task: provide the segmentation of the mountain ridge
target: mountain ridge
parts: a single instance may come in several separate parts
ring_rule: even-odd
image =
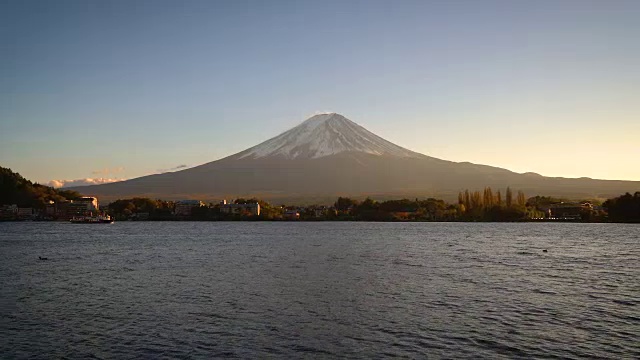
[[[368,196],[437,197],[452,201],[461,189],[481,189],[487,186],[501,190],[509,186],[520,189],[531,195],[561,196],[571,198],[605,198],[640,189],[640,182],[627,181],[545,177],[534,173],[518,173],[505,169],[486,165],[444,160],[417,153],[392,143],[339,114],[331,113],[313,116],[295,127],[248,149],[221,159],[180,171],[146,176],[121,182],[72,188],[85,194],[98,196],[108,200],[118,198],[144,195],[173,200],[198,197],[204,200],[217,200],[242,196],[260,196],[266,200],[304,203],[311,199],[345,196],[362,197]]]

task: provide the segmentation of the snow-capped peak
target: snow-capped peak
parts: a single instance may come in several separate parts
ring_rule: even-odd
[[[387,155],[399,157],[419,157],[423,156],[385,140],[339,114],[335,113],[327,113],[313,116],[297,126],[279,135],[241,153],[239,158],[259,158],[276,156],[292,159],[309,158],[313,159],[345,152],[360,152],[377,155]]]

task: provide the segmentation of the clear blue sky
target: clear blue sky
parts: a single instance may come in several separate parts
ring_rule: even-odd
[[[191,166],[212,161],[250,147],[295,125],[319,110],[338,112],[392,142],[425,154],[454,161],[468,161],[555,176],[640,180],[640,1],[161,1],[5,1],[0,2],[0,164],[39,182],[97,177],[131,178],[183,165]]]

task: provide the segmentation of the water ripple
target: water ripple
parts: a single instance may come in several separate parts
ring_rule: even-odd
[[[640,226],[609,224],[265,223],[145,223],[139,222],[96,227],[71,226],[59,223],[0,223],[0,358],[55,358],[334,358],[363,359],[387,357],[420,358],[534,358],[561,359],[606,358],[640,358],[638,306],[640,302]],[[46,256],[51,260],[39,263],[36,256]]]

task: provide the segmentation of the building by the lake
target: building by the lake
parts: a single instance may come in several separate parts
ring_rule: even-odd
[[[174,214],[178,216],[190,216],[194,207],[202,207],[206,205],[200,200],[182,200],[175,203]]]
[[[237,204],[232,203],[228,203],[224,199],[220,204],[220,212],[222,213],[239,215],[260,216],[260,207],[259,203]]]

